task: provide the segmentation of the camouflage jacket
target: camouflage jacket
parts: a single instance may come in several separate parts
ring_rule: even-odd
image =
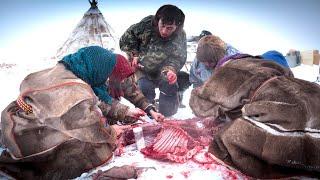
[[[119,100],[113,99],[111,105],[104,103],[101,102],[99,106],[102,111],[103,115],[107,118],[108,124],[113,125],[111,124],[116,124],[117,122],[118,121],[124,124],[132,123],[136,121],[136,120],[126,116],[127,110],[130,108],[122,103],[121,104]],[[143,110],[146,110],[149,106],[153,106],[152,104],[148,103],[147,99],[137,87],[136,82],[135,84],[134,76],[130,76],[130,77],[125,79],[120,85],[120,87],[116,87],[122,89],[124,94],[124,98],[134,105],[134,106],[139,108]]]
[[[122,36],[120,40],[120,46],[121,50],[125,52],[129,55],[129,59],[135,56],[139,56],[139,62],[143,67],[137,70],[136,75],[137,79],[146,76],[152,80],[159,79],[161,72],[166,72],[164,71],[171,70],[177,72],[182,68],[185,63],[187,57],[187,53],[186,34],[182,29],[174,34],[168,39],[162,39],[159,34],[157,27],[153,25],[153,20],[154,16],[151,15],[144,18],[140,22],[129,27],[125,33]]]

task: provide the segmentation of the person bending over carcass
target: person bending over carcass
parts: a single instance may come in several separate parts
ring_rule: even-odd
[[[122,122],[128,117],[135,121],[147,113],[159,121],[163,120],[163,115],[157,113],[142,95],[136,95],[137,104],[147,112],[137,108],[129,108],[112,98],[109,93],[119,96],[127,92],[121,92],[121,88],[116,89],[113,85],[124,81],[133,82],[127,79],[134,73],[127,60],[122,56],[97,46],[80,48],[76,53],[65,56],[55,67],[30,74],[20,84],[20,96],[3,110],[1,117],[2,140],[1,145],[6,148],[0,157],[0,170],[17,178],[34,179],[68,179],[77,177],[86,171],[107,162],[111,157],[116,147],[115,141],[122,128],[117,125],[109,125],[116,123],[110,119],[115,119]],[[128,92],[138,90],[133,87]],[[109,79],[110,83],[106,84]]]

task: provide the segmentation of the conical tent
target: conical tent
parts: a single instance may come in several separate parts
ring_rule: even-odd
[[[114,50],[116,46],[116,40],[112,33],[114,32],[111,27],[106,21],[97,6],[97,1],[95,0],[89,1],[91,6],[89,10],[85,13],[82,19],[78,24],[71,34],[67,40],[58,50],[58,51],[55,57],[59,59],[68,54],[76,52],[80,48],[92,45],[96,45],[112,50]]]

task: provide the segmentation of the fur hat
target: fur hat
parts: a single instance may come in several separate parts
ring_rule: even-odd
[[[201,62],[207,62],[214,63],[214,65],[222,58],[226,55],[226,43],[223,41],[217,36],[212,35],[208,35],[203,37],[199,40],[199,41],[196,54],[197,59]]]

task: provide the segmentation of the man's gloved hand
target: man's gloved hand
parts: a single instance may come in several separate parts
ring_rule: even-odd
[[[169,84],[173,84],[177,81],[177,77],[176,72],[175,74],[172,70],[168,70],[166,76],[167,74],[167,79]]]

